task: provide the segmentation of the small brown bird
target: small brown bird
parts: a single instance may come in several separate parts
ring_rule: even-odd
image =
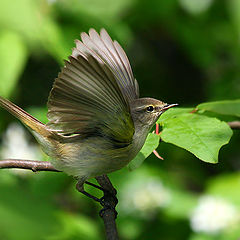
[[[106,31],[102,29],[99,35],[94,29],[90,29],[89,34],[81,33],[82,41],[76,40],[76,46],[55,81],[48,100],[48,115],[49,122],[45,125],[13,103],[0,96],[0,105],[24,123],[35,137],[45,153],[51,157],[53,166],[57,169],[78,178],[81,186],[87,179],[115,171],[127,165],[137,154],[141,149],[146,139],[148,133],[163,112],[176,104],[167,104],[153,98],[139,98],[139,91],[138,84],[133,75],[128,58],[118,42],[112,40]]]

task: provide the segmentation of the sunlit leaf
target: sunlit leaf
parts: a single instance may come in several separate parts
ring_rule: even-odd
[[[154,150],[158,147],[160,138],[160,136],[152,133],[149,133],[144,145],[140,151],[137,155],[128,165],[129,170],[131,171],[139,167],[143,162],[152,152]]]
[[[174,144],[187,150],[203,161],[211,163],[218,163],[218,155],[220,148],[224,145],[228,143],[232,135],[232,131],[226,123],[219,120],[215,118],[212,118],[196,114],[182,114],[168,120],[164,122],[163,129],[161,136],[162,140],[166,142]]]
[[[240,99],[235,99],[237,100],[226,100],[222,101],[208,102],[200,104],[197,107],[197,109],[207,111],[209,111],[220,114],[228,115],[240,117]]]
[[[185,108],[173,107],[175,108],[171,108],[162,114],[157,122],[161,125],[166,121],[180,114],[189,113],[193,111],[195,109],[193,108]]]

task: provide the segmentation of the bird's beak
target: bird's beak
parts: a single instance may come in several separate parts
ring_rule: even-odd
[[[168,109],[179,105],[177,104],[167,104],[163,106],[162,110],[166,111]]]

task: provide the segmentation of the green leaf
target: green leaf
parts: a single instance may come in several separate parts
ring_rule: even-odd
[[[0,76],[1,81],[0,82],[0,95],[4,97],[9,97],[13,90],[16,85],[18,79],[24,68],[27,58],[27,50],[21,38],[16,34],[15,33],[6,31],[7,32],[1,32],[0,37],[0,63],[1,67]]]
[[[134,170],[139,167],[148,156],[157,148],[159,144],[160,136],[156,134],[150,133],[149,133],[146,140],[144,145],[140,151],[134,159],[128,164],[128,168],[130,171]]]
[[[240,117],[240,99],[236,99],[238,100],[226,100],[222,101],[208,102],[200,104],[197,107],[197,109],[205,111],[210,111],[216,113],[227,115],[235,116]]]
[[[163,129],[161,136],[162,140],[166,142],[174,144],[178,146],[187,150],[203,161],[211,163],[218,163],[218,155],[220,148],[224,145],[228,143],[232,135],[232,131],[226,123],[215,118],[212,118],[196,114],[182,114],[175,117],[164,122]]]
[[[181,114],[188,113],[192,112],[194,109],[195,108],[183,108],[173,107],[175,108],[171,108],[165,112],[161,115],[157,122],[158,123],[161,125],[165,123],[164,122],[176,116],[177,115]]]

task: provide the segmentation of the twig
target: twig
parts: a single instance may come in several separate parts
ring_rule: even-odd
[[[240,128],[240,121],[231,121],[233,122],[228,122],[228,124],[231,128],[232,129],[239,130]]]
[[[15,159],[7,159],[5,160],[0,160],[0,169],[9,168],[15,168],[31,170],[34,172],[41,171],[47,171],[60,172],[54,168],[50,162],[44,161],[23,160]]]
[[[104,175],[96,178],[101,187],[107,191],[104,191],[103,202],[103,208],[100,215],[102,218],[104,223],[106,235],[106,239],[109,240],[117,240],[118,236],[116,224],[116,212],[115,208],[117,204],[117,200],[116,195],[117,191],[116,190],[109,179],[106,175]],[[61,172],[57,170],[56,170],[50,162],[44,161],[23,160],[13,159],[8,159],[4,160],[0,160],[0,169],[6,169],[15,168],[31,170],[34,172],[43,171]]]
[[[240,128],[240,121],[233,121],[231,122],[227,122],[231,129],[235,130],[239,130]],[[189,113],[195,113],[199,110],[197,108],[193,110]]]

